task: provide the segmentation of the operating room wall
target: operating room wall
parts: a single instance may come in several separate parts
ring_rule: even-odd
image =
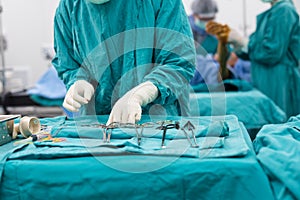
[[[7,41],[7,49],[5,52],[5,64],[6,68],[13,68],[22,72],[23,72],[24,78],[28,78],[26,88],[33,86],[46,70],[49,65],[49,60],[46,60],[42,52],[42,48],[53,44],[53,19],[56,6],[57,7],[59,0],[2,0],[1,2],[3,9],[2,16],[3,31]],[[8,79],[10,76],[8,72]]]

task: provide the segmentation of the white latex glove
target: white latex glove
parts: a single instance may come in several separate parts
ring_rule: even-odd
[[[158,95],[158,89],[152,82],[148,81],[143,83],[142,83],[129,91],[121,98],[116,102],[111,112],[108,120],[106,125],[108,125],[114,122],[125,123],[135,123],[141,119],[142,111],[141,105],[142,106],[144,106],[148,104],[156,99]]]
[[[231,30],[228,37],[228,43],[232,44],[234,49],[234,51],[238,51],[246,47],[248,42],[247,39],[242,37],[236,30],[232,29]]]
[[[76,112],[80,110],[79,109],[83,104],[87,104],[91,99],[94,93],[94,88],[91,84],[84,80],[78,80],[71,86],[67,92],[63,103],[63,107],[72,112]]]

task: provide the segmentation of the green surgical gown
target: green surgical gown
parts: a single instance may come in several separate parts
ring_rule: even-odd
[[[295,115],[300,113],[300,102],[299,98],[300,94],[299,78],[295,72],[299,71],[300,49],[300,31],[299,16],[292,3],[286,0],[282,0],[274,5],[268,10],[257,16],[257,27],[255,32],[250,37],[248,48],[249,50],[249,56],[252,66],[251,70],[253,83],[257,88],[269,97],[280,107],[286,112],[287,116]]]
[[[218,45],[218,40],[214,37],[211,35],[206,35],[206,36],[201,43],[197,45],[198,47],[196,49],[196,53],[199,54],[206,55],[206,53],[206,52],[210,54],[216,54]],[[205,53],[203,53],[204,51]]]
[[[103,4],[92,4],[85,0],[61,0],[55,14],[54,29],[54,39],[56,55],[52,62],[68,89],[78,79],[87,80],[95,86],[96,90],[94,97],[84,110],[85,114],[109,114],[115,102],[136,85],[146,81],[152,81],[159,89],[159,97],[153,102],[143,108],[143,114],[176,115],[188,115],[189,109],[189,82],[194,73],[195,65],[195,49],[191,29],[181,0],[112,0]]]

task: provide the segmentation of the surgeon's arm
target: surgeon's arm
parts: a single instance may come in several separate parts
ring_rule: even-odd
[[[185,106],[188,106],[189,92],[189,83],[194,74],[195,66],[195,51],[192,33],[189,22],[183,7],[181,0],[153,0],[153,4],[158,7],[156,16],[154,60],[156,66],[144,79],[153,83],[158,87],[160,95],[154,102],[163,105],[170,104],[174,104],[175,101],[179,101],[181,107],[181,111],[183,111]],[[188,114],[183,112],[178,114]]]
[[[54,22],[54,47],[56,54],[52,62],[53,65],[56,69],[60,78],[63,80],[68,90],[72,84],[76,81],[76,76],[81,63],[82,63],[81,59],[76,55],[73,49],[73,43],[72,30],[71,23],[72,25],[71,19],[72,5],[68,4],[66,0],[62,0],[59,5],[56,11]]]
[[[218,45],[217,52],[218,60],[220,67],[219,66],[218,81],[220,82],[223,80],[230,78],[230,72],[227,67],[227,60],[229,56],[229,52],[227,46],[228,41],[228,37],[231,31],[231,30],[227,24],[224,25],[213,21],[209,21],[206,25],[206,29],[207,33],[212,34],[216,36],[218,40]]]

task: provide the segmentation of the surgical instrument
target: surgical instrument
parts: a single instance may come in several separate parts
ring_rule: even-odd
[[[197,143],[195,134],[193,130],[195,129],[195,127],[189,120],[181,129],[184,133],[186,137],[192,148],[197,148],[200,146]],[[186,130],[186,129],[192,133],[193,141],[192,143],[192,141],[189,136],[189,135]],[[193,143],[194,141],[194,145]]]
[[[163,121],[161,125],[162,126],[157,127],[157,129],[163,130],[163,131],[162,139],[161,148],[166,148],[165,144],[165,140],[167,129],[173,129],[171,128],[179,129],[180,127],[179,122],[177,121],[174,123],[164,125],[165,122]]]

